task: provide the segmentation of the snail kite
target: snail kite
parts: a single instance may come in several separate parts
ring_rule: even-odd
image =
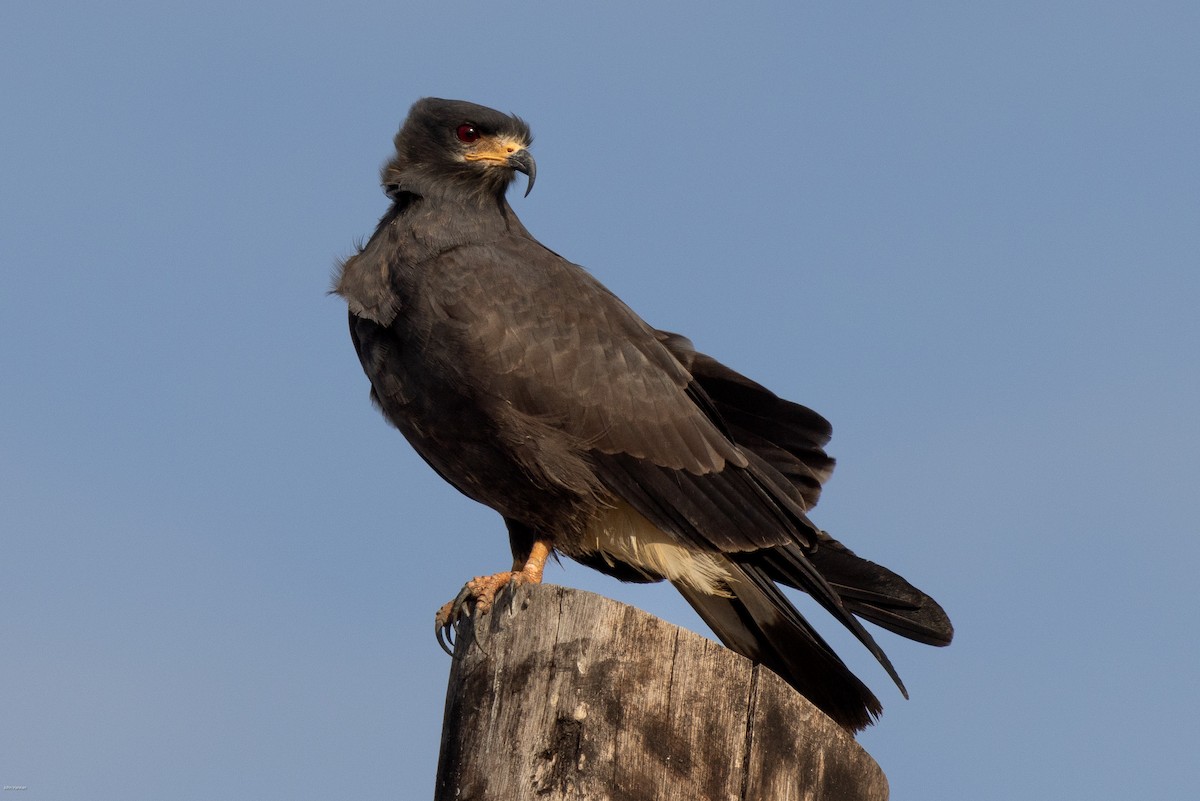
[[[514,561],[511,571],[474,579],[435,616],[440,640],[464,614],[487,611],[503,586],[540,581],[547,557],[556,552],[625,581],[672,583],[728,647],[775,671],[845,728],[859,730],[879,715],[881,704],[788,601],[779,584],[807,592],[868,647],[904,692],[891,664],[857,617],[921,642],[944,646],[952,637],[951,623],[937,603],[894,573],[851,552],[807,518],[835,462],[823,452],[832,429],[818,413],[788,401],[694,349],[689,339],[651,327],[587,272],[539,243],[523,226],[505,198],[516,172],[524,173],[532,190],[536,173],[529,128],[523,120],[472,103],[428,98],[416,102],[394,141],[396,152],[381,173],[391,204],[368,242],[340,266],[333,290],[348,302],[351,336],[378,407],[437,473],[467,496],[499,512],[507,525]]]

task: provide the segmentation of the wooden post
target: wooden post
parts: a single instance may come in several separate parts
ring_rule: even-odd
[[[709,640],[630,607],[593,594],[545,584],[503,596],[495,611],[461,625],[449,682],[435,801],[801,801],[887,801],[888,789],[885,774],[853,738],[772,673]]]

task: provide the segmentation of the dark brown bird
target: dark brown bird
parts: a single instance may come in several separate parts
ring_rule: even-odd
[[[652,328],[586,271],[538,243],[522,225],[504,196],[518,171],[535,180],[530,130],[522,120],[472,103],[426,98],[415,103],[395,140],[396,153],[381,173],[391,205],[366,245],[342,264],[333,290],[348,302],[351,335],[376,404],[436,472],[466,495],[500,512],[507,525],[514,561],[511,571],[472,580],[435,618],[440,637],[465,613],[486,611],[505,585],[540,582],[545,561],[555,551],[627,582],[671,581],[728,647],[772,669],[844,727],[857,731],[878,716],[882,706],[783,595],[780,584],[806,591],[861,640],[905,691],[892,665],[856,616],[917,641],[944,646],[953,637],[950,621],[937,603],[893,572],[859,557],[814,525],[807,517],[835,463],[823,452],[832,429],[822,416],[775,394],[694,349],[686,338]]]

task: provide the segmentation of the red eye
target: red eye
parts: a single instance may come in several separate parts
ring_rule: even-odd
[[[480,138],[480,134],[474,126],[469,124],[461,124],[456,130],[456,135],[459,140],[465,143],[472,143],[476,141]]]

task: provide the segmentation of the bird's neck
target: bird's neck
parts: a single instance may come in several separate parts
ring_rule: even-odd
[[[407,197],[393,196],[404,225],[420,240],[433,250],[439,251],[447,247],[492,241],[501,236],[512,235],[528,237],[528,233],[502,194],[486,195],[468,192],[443,192],[429,195],[413,194]]]

